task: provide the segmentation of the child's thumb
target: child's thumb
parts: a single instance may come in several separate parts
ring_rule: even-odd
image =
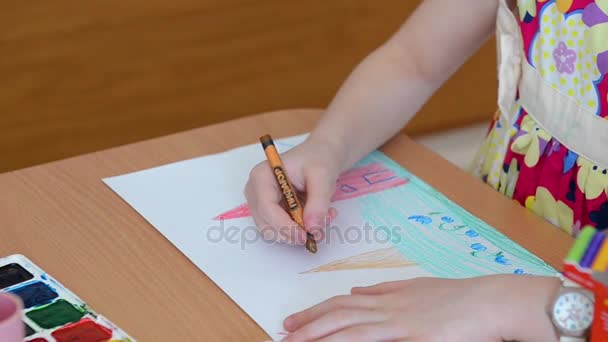
[[[335,180],[331,179],[325,171],[317,169],[318,170],[311,170],[306,176],[306,203],[304,209],[304,222],[307,229],[311,231],[321,230],[325,228],[326,216],[327,218],[331,197],[335,190]]]

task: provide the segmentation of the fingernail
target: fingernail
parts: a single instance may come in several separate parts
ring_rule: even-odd
[[[332,222],[337,216],[338,213],[336,208],[330,207],[326,216],[326,226],[330,226]]]
[[[306,222],[305,223],[308,229],[311,230],[317,228],[322,228],[324,227],[325,217],[321,216],[317,216],[311,219],[310,219]]]
[[[325,221],[325,228],[326,228],[330,226],[333,219],[333,218],[329,213],[327,216],[326,214]]]
[[[293,318],[291,316],[287,317],[284,321],[284,326],[288,331],[289,329],[289,328],[293,323]]]

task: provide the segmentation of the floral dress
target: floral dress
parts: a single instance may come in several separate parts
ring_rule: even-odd
[[[499,56],[499,109],[492,123],[473,165],[472,172],[492,187],[574,236],[587,224],[602,230],[608,227],[608,0],[518,0],[516,8],[510,7],[506,0],[500,0],[497,25],[497,39]]]

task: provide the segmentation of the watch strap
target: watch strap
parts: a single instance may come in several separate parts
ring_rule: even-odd
[[[559,277],[560,281],[561,279],[562,285],[563,287],[576,288],[580,288],[581,286],[579,284],[560,274]]]

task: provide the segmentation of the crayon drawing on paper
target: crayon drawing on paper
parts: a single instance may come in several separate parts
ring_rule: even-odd
[[[303,247],[274,244],[261,240],[242,193],[250,169],[265,158],[261,146],[254,144],[225,152],[158,167],[104,180],[112,189],[148,221],[207,275],[273,338],[279,339],[282,319],[293,312],[301,310],[333,296],[350,292],[350,287],[371,285],[381,282],[428,276],[457,278],[499,273],[549,275],[556,273],[549,265],[454,203],[380,152],[373,152],[337,178],[332,204],[338,211],[338,216],[328,229],[324,240],[319,241],[317,254],[311,255]],[[277,148],[283,152],[305,140],[305,135],[275,140]]]

